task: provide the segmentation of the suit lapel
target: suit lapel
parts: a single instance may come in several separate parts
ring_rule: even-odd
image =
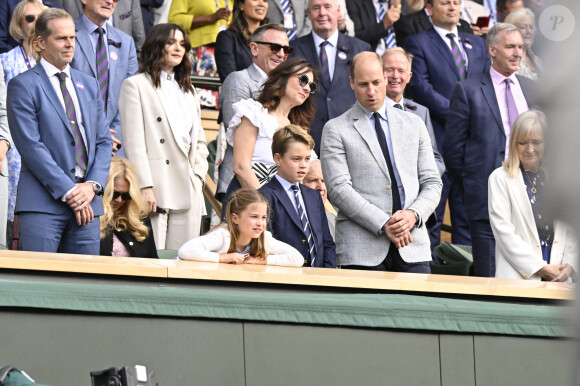
[[[517,173],[515,178],[509,178],[512,193],[516,199],[515,200],[518,206],[520,211],[523,215],[524,220],[528,229],[534,236],[536,240],[539,240],[539,236],[536,225],[531,205],[523,178],[524,178],[520,169],[518,169]]]
[[[128,60],[128,58],[122,57],[119,51],[119,48],[114,47],[113,45],[109,45],[107,41],[105,41],[105,44],[108,45],[108,59],[109,73],[109,90],[111,89],[111,85],[117,83],[116,74],[116,67],[119,60]],[[107,26],[106,40],[111,39],[116,42],[120,42],[121,38],[118,34],[116,30],[110,26]]]
[[[451,52],[445,41],[441,37],[435,30],[436,29],[432,28],[426,31],[433,43],[433,46],[435,46],[445,60],[446,60],[456,76],[457,80],[459,81],[461,80],[455,63]]]
[[[362,138],[368,145],[370,152],[385,175],[390,178],[387,166],[374,129],[371,125],[369,120],[361,107],[356,104],[353,109],[354,119],[354,127]]]
[[[482,84],[481,88],[492,114],[495,119],[498,126],[504,136],[506,135],[503,129],[503,123],[495,91],[491,77],[487,72],[481,80]]]
[[[348,54],[352,49],[350,42],[343,34],[339,33],[338,38],[336,50],[335,65],[332,84],[336,84],[338,86],[346,84],[349,84],[349,77],[348,66],[339,65],[340,63],[345,61],[350,60]],[[338,56],[340,52],[344,52],[348,55],[346,59],[342,59]]]
[[[300,188],[303,198],[305,204],[305,208],[308,218],[310,225],[312,236],[314,239],[315,246],[317,241],[315,229],[322,229],[321,220],[320,215],[316,211],[316,205],[315,205],[317,197],[312,194],[320,195],[317,191],[313,192],[307,189],[301,184],[301,188]],[[311,205],[306,204],[310,203]]]
[[[93,51],[93,47],[90,38],[89,33],[86,29],[82,18],[76,20],[76,39],[78,40],[77,49],[75,55],[81,54],[85,56],[86,60],[90,67],[92,71],[91,75],[95,78],[97,78],[96,63],[96,55]]]
[[[409,157],[405,152],[407,148],[405,145],[406,134],[404,130],[405,124],[395,110],[387,104],[387,114],[391,143],[392,145],[390,151],[393,152],[394,163],[393,167],[397,169],[401,182],[404,187],[403,175],[406,173],[402,173],[403,162],[397,162]]]
[[[282,205],[288,214],[291,219],[299,229],[302,229],[302,224],[297,212],[288,195],[275,176],[269,183],[272,189],[273,193],[277,199]]]
[[[461,32],[458,32],[459,36],[461,40],[461,44],[465,53],[466,53],[468,60],[468,64],[467,68],[466,77],[470,75],[470,70],[471,66],[469,66],[469,63],[475,63],[475,61],[479,59],[478,58],[474,58],[473,45],[472,47],[471,43],[466,42],[466,40],[471,40],[469,36],[466,35],[469,35]]]
[[[85,91],[85,85],[81,82],[76,79],[76,75],[71,67],[71,79],[74,86],[78,101],[81,112],[82,120],[83,127],[85,131],[85,135],[86,139],[85,144],[87,151],[88,158],[92,154],[91,150],[91,146],[95,146],[94,141],[90,141],[89,138],[91,138],[91,129],[95,126],[89,121],[90,115],[89,110],[89,106],[91,106],[91,100],[87,99],[87,95]],[[89,165],[92,160],[89,158],[87,161]]]
[[[38,80],[47,98],[53,106],[65,126],[72,135],[72,133],[64,108],[60,102],[59,98],[57,94],[41,64],[39,63],[32,69],[38,76]]]

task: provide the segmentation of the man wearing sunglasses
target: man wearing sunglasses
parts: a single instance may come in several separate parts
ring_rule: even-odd
[[[261,87],[267,78],[268,74],[281,63],[286,60],[292,49],[289,45],[286,29],[281,24],[266,24],[257,28],[252,35],[250,46],[253,58],[253,64],[246,69],[231,73],[225,80],[221,89],[220,100],[224,126],[226,130],[234,114],[232,105],[240,100],[257,97]],[[233,149],[229,144],[219,168],[219,176],[216,194],[218,200],[222,199],[234,175],[233,168]]]
[[[125,33],[107,23],[115,10],[117,2],[112,0],[82,0],[84,7],[84,14],[75,21],[75,25],[77,49],[71,66],[76,69],[96,78],[99,82],[102,98],[104,102],[108,126],[115,139],[122,138],[119,111],[119,100],[121,85],[125,79],[135,74],[138,68],[136,49],[133,39]],[[124,157],[123,147],[115,152],[117,156]]]
[[[307,13],[312,25],[312,32],[305,36],[290,42],[294,50],[291,55],[305,58],[317,66],[320,73],[320,85],[317,93],[316,114],[310,125],[310,133],[315,141],[314,151],[320,155],[320,142],[324,125],[327,121],[340,115],[352,106],[356,100],[349,83],[349,64],[353,57],[360,52],[370,50],[370,44],[338,32],[338,19],[340,15],[340,7],[335,0],[310,0],[308,4]]]

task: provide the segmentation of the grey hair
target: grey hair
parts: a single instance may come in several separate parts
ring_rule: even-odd
[[[514,32],[518,32],[519,34],[519,29],[515,25],[507,23],[497,23],[491,28],[487,34],[486,41],[486,46],[488,47],[492,45],[497,46],[499,42],[499,38],[498,37],[501,32],[505,31],[506,34],[510,34]]]
[[[514,24],[518,21],[525,17],[530,17],[535,23],[535,16],[533,12],[528,8],[519,8],[509,13],[506,17],[504,21],[506,23]]]
[[[404,55],[407,59],[409,64],[409,72],[411,69],[413,59],[414,55],[409,52],[405,51],[403,48],[399,47],[390,47],[392,48],[387,48],[381,57],[384,60],[385,57],[392,55],[396,53],[400,53]]]
[[[274,30],[286,33],[286,30],[283,25],[279,24],[272,23],[270,24],[265,24],[258,27],[253,33],[251,37],[251,42],[253,42],[260,41],[266,31],[270,30]]]

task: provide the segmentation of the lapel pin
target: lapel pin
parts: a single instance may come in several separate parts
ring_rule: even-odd
[[[118,56],[116,52],[115,51],[111,51],[110,54],[111,59],[115,61],[118,59]]]
[[[342,60],[346,60],[347,58],[347,54],[345,52],[341,51],[339,51],[338,56],[338,58]]]
[[[79,81],[76,81],[75,84],[77,89],[81,90],[85,90],[83,89],[85,88],[83,83]]]

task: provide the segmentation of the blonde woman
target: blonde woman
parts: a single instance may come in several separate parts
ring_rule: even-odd
[[[158,258],[153,233],[148,215],[149,204],[142,197],[135,168],[127,159],[114,157],[111,161],[110,172],[104,192],[103,202],[104,214],[100,219],[100,254],[109,256]]]
[[[496,277],[503,278],[551,281],[572,281],[577,268],[578,247],[572,231],[566,225],[551,217],[542,204],[546,198],[548,181],[541,163],[543,158],[546,121],[545,115],[539,111],[531,110],[521,114],[514,123],[510,137],[508,159],[490,175],[488,187],[489,211],[490,223],[496,243],[495,251],[496,265]]]

